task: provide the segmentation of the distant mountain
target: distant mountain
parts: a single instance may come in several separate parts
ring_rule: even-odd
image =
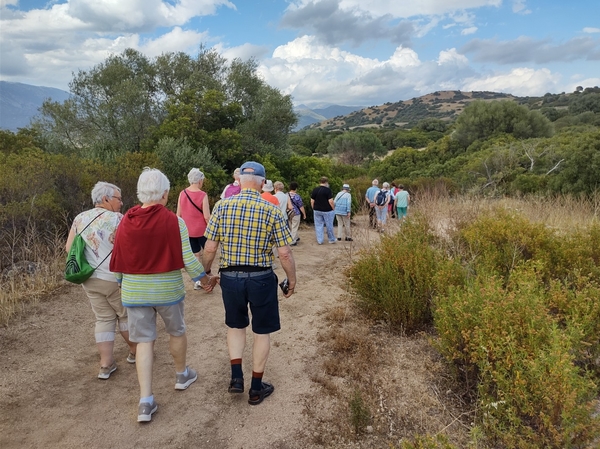
[[[16,132],[18,128],[26,127],[30,125],[31,119],[39,113],[38,109],[42,106],[43,101],[50,98],[54,101],[62,102],[70,97],[69,92],[50,87],[36,86],[20,83],[0,81],[0,128]]]
[[[531,104],[530,97],[520,98],[509,94],[483,91],[466,92],[456,91],[439,91],[405,101],[389,102],[382,105],[355,110],[343,116],[338,116],[310,124],[309,129],[337,130],[364,127],[368,128],[413,126],[421,120],[428,118],[435,118],[443,120],[452,121],[459,115],[470,102],[477,100],[491,101],[498,100],[508,100]]]
[[[324,107],[312,109],[302,104],[295,107],[294,110],[299,117],[298,125],[293,130],[297,131],[307,126],[324,121],[325,120],[347,115],[363,108],[362,106],[352,106],[330,105]]]

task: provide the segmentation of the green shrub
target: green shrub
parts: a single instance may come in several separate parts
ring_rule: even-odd
[[[362,434],[365,430],[371,419],[371,414],[364,400],[360,391],[356,390],[349,402],[350,420],[356,436]]]
[[[537,268],[544,272],[543,280],[547,282],[552,276],[551,271],[559,249],[552,232],[542,224],[533,223],[517,214],[502,209],[486,215],[483,215],[460,232],[464,245],[464,257],[471,265],[475,273],[497,275],[506,280],[514,269],[523,262],[534,259],[541,262]]]
[[[370,318],[386,320],[391,326],[411,333],[424,328],[431,324],[431,301],[437,290],[441,288],[445,289],[450,284],[460,282],[460,274],[456,265],[443,259],[433,246],[435,240],[426,222],[416,217],[404,225],[397,234],[383,237],[379,245],[368,252],[363,253],[348,271],[351,288],[356,293],[359,306]]]
[[[480,424],[489,439],[499,443],[504,447],[535,448],[541,447],[550,448],[578,447],[598,434],[600,421],[591,414],[596,385],[576,367],[570,338],[549,312],[547,294],[541,282],[539,267],[534,263],[527,263],[512,271],[507,282],[498,277],[478,277],[463,288],[454,288],[447,297],[438,297],[434,316],[439,338],[436,343],[441,353],[452,362],[468,385],[477,392]]]

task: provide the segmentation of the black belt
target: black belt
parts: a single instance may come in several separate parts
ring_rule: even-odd
[[[231,277],[238,277],[238,278],[263,276],[273,272],[272,268],[267,268],[260,271],[238,271],[224,269],[227,271],[220,270],[220,276]]]

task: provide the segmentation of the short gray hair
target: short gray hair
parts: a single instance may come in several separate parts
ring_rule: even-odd
[[[147,167],[145,167],[138,180],[137,187],[137,194],[139,201],[144,204],[158,202],[166,192],[170,190],[170,183],[167,177],[160,170]]]
[[[94,205],[101,204],[104,197],[112,198],[116,191],[121,192],[120,188],[113,184],[101,181],[99,181],[93,188],[91,193],[91,197]]]
[[[282,191],[284,190],[284,184],[280,181],[276,181],[273,185],[275,190]]]
[[[197,168],[192,168],[188,174],[188,180],[190,184],[196,184],[204,180],[205,178],[204,174]]]
[[[244,184],[245,185],[249,184],[254,186],[259,190],[261,189],[263,181],[267,178],[265,178],[261,176],[257,176],[250,174],[243,174],[245,175],[240,175],[240,183]]]
[[[383,188],[388,189],[389,189],[390,185],[388,182],[384,182],[383,184]]]

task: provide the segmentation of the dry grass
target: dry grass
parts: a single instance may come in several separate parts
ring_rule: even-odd
[[[36,303],[40,298],[64,284],[63,273],[65,256],[64,249],[64,241],[59,235],[53,234],[44,235],[39,233],[32,226],[22,230],[14,230],[2,238],[0,260],[6,261],[0,275],[0,326],[8,325],[9,321],[22,312],[27,303]]]
[[[323,398],[318,394],[307,400],[306,412],[316,424],[312,434],[314,443],[324,447],[372,448],[395,447],[417,435],[445,435],[451,443],[461,448],[484,447],[478,437],[479,429],[471,425],[475,420],[476,408],[467,398],[467,391],[457,382],[442,358],[430,343],[430,336],[422,334],[409,338],[392,332],[385,323],[368,321],[356,308],[350,292],[324,315],[330,327],[320,335],[322,365],[311,378],[319,384],[327,397]],[[582,199],[567,197],[552,199],[541,198],[507,199],[448,198],[441,195],[421,195],[409,210],[409,214],[422,213],[430,222],[435,224],[440,235],[447,237],[450,250],[456,230],[473,221],[478,215],[502,208],[515,211],[534,222],[539,222],[564,232],[589,226],[597,220],[600,203],[600,198]],[[380,235],[369,228],[367,209],[353,218],[353,249],[348,248],[347,260],[349,264],[362,251],[368,251],[380,241]],[[387,234],[395,232],[401,227],[398,220],[388,220]],[[363,419],[365,409],[368,413],[368,421]]]

